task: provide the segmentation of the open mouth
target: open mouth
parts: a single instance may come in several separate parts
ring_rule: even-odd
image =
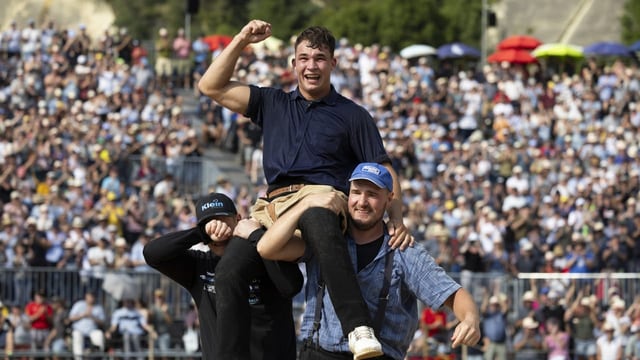
[[[311,74],[309,75],[305,75],[305,79],[311,82],[316,82],[320,80],[320,76],[318,75]]]

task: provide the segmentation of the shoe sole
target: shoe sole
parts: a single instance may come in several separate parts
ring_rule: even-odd
[[[354,354],[353,360],[354,359],[355,360],[368,359],[381,356],[385,354],[380,350],[367,350],[369,351],[362,352],[358,354]]]

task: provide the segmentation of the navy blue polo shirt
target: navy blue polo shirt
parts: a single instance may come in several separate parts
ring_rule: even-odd
[[[391,162],[384,148],[380,134],[372,117],[364,108],[336,92],[333,86],[329,95],[319,101],[308,101],[296,90],[288,93],[280,89],[250,86],[250,99],[246,115],[263,129],[263,165],[266,179],[270,189],[300,183],[330,185],[346,193],[348,192],[348,178],[354,168],[361,162]]]

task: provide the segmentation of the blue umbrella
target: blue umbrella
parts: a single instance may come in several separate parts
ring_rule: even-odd
[[[638,41],[633,44],[629,46],[629,49],[633,51],[640,51],[640,40]]]
[[[631,52],[629,48],[622,44],[615,42],[598,42],[587,46],[584,49],[584,54],[587,56],[593,55],[598,56],[631,56]]]
[[[447,44],[440,46],[437,50],[437,54],[439,59],[452,59],[469,57],[472,58],[476,58],[480,57],[480,51],[468,45],[458,42]]]

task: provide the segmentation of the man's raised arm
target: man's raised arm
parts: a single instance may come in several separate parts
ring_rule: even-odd
[[[271,24],[260,20],[252,20],[236,35],[230,43],[214,60],[200,80],[198,86],[200,91],[221,105],[236,113],[245,114],[248,105],[250,92],[248,85],[235,81],[230,81],[234,72],[236,64],[243,50],[250,44],[259,42],[271,36]]]

